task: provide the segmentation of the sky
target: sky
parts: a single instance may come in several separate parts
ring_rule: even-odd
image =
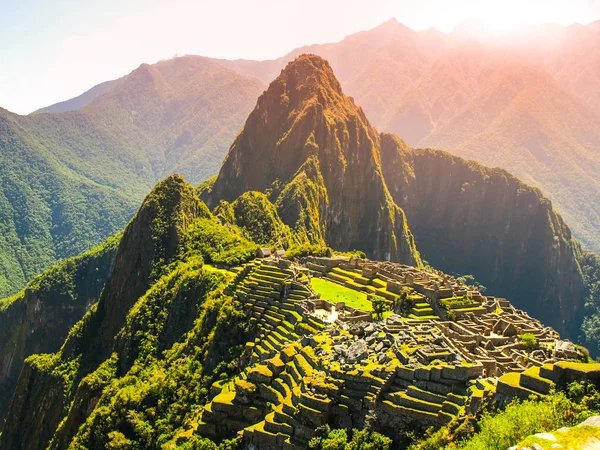
[[[96,84],[125,75],[143,63],[152,63],[179,55],[192,54],[223,58],[270,59],[282,56],[293,49],[304,45],[339,41],[347,35],[374,27],[393,17],[415,30],[434,27],[447,33],[464,20],[479,19],[495,30],[506,31],[517,25],[527,24],[558,23],[565,25],[576,23],[586,24],[600,18],[600,0],[368,0],[55,0],[0,0],[0,107],[21,114],[79,95]]]

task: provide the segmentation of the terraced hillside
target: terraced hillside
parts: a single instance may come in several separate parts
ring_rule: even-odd
[[[575,379],[600,377],[600,366],[567,362],[580,356],[573,345],[560,339],[556,332],[515,309],[506,300],[483,296],[440,272],[427,272],[408,266],[342,258],[309,258],[302,266],[283,259],[256,260],[236,269],[237,275],[231,287],[257,331],[255,341],[248,342],[242,354],[240,373],[232,378],[215,382],[210,391],[211,400],[189,422],[193,432],[218,440],[239,435],[247,445],[253,444],[258,448],[305,448],[320,426],[327,424],[339,428],[362,427],[369,421],[378,429],[396,437],[411,429],[443,426],[456,417],[477,412],[486,396],[504,402],[515,397],[547,394],[551,388]],[[375,296],[386,299],[388,310],[383,320],[374,320],[370,302]],[[528,348],[520,341],[527,332],[536,337],[536,348]],[[392,310],[400,308],[405,312],[397,314]]]

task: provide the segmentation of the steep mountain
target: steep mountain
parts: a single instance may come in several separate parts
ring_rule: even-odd
[[[359,440],[400,441],[476,414],[488,400],[501,406],[518,397],[565,388],[568,380],[597,379],[600,368],[571,360],[588,361],[584,350],[563,339],[548,323],[574,335],[584,296],[578,245],[547,199],[503,170],[486,168],[441,151],[412,149],[394,135],[378,134],[352,99],[345,96],[328,63],[316,55],[302,55],[288,65],[260,98],[229,152],[218,176],[194,188],[177,175],[169,176],[152,190],[122,235],[100,250],[44,275],[23,294],[0,304],[19,307],[18,317],[27,318],[22,305],[41,284],[58,309],[86,302],[90,310],[74,325],[58,351],[25,358],[0,437],[0,447],[13,450],[137,448],[154,449],[226,448],[301,449],[324,427],[370,429],[352,432]],[[508,300],[484,295],[461,279],[421,265],[409,225],[412,221],[425,258],[457,272],[469,271],[488,284],[492,295],[512,293],[519,304],[549,320],[546,325],[512,306]],[[49,325],[34,320],[12,328],[13,343],[31,343],[27,330],[47,332]],[[288,257],[256,258],[258,246],[287,247]],[[327,243],[345,251],[355,248],[385,260],[376,261],[334,253]],[[96,267],[102,273],[88,286],[85,279]],[[27,353],[14,353],[18,365]],[[57,296],[67,285],[69,295]],[[104,275],[110,257],[112,269]]]
[[[527,183],[539,187],[548,195],[569,224],[577,230],[577,235],[587,246],[593,246],[600,217],[596,206],[600,199],[599,194],[598,174],[600,170],[600,154],[596,150],[600,144],[600,128],[598,124],[598,115],[590,108],[584,105],[574,96],[565,92],[553,78],[538,68],[527,63],[518,62],[510,66],[494,64],[484,87],[480,86],[476,95],[461,111],[422,140],[424,145],[447,149],[459,155],[475,159],[487,165],[499,166],[511,172]]]
[[[109,275],[119,238],[116,235],[97,248],[78,256],[63,261],[32,280],[27,287],[17,295],[0,301],[0,373],[0,421],[3,421],[25,358],[35,353],[46,353],[58,351],[71,329],[97,301]]]
[[[210,191],[205,192],[205,198],[210,206],[222,200],[233,201],[247,191],[268,191],[283,221],[314,242],[325,242],[334,248],[342,250],[362,249],[373,257],[415,263],[419,261],[404,214],[392,200],[383,179],[378,151],[379,135],[353,100],[345,96],[328,63],[321,58],[309,55],[302,55],[287,66],[261,97],[232,146]]]
[[[260,81],[237,74],[206,58],[182,57],[152,65],[143,65],[128,75],[100,89],[102,93],[76,111],[19,116],[0,109],[0,224],[0,297],[14,293],[36,274],[56,261],[87,250],[123,228],[147,193],[158,180],[171,173],[180,172],[197,182],[209,177],[217,171],[228,148],[262,89]]]
[[[98,301],[85,316],[71,331],[59,352],[53,355],[37,355],[27,359],[0,440],[0,447],[16,449],[55,448],[61,448],[70,441],[93,409],[102,391],[114,377],[145,368],[156,375],[161,369],[153,363],[166,349],[170,349],[177,365],[186,363],[186,356],[200,351],[199,344],[207,353],[203,366],[207,368],[207,379],[216,379],[224,365],[209,375],[219,363],[235,356],[231,351],[243,334],[242,314],[231,306],[220,312],[222,305],[234,301],[220,292],[224,280],[231,279],[231,273],[203,267],[203,260],[219,263],[239,264],[253,257],[256,246],[217,223],[203,203],[196,197],[194,188],[178,176],[171,176],[159,184],[145,200],[136,216],[124,231],[117,248],[112,269]],[[195,364],[196,369],[185,374],[193,378],[177,381],[192,393],[195,383],[206,387],[206,380],[202,381],[202,365]],[[192,337],[186,348],[171,346],[193,327],[197,327],[198,339],[204,339],[213,331],[207,347]],[[26,433],[20,432],[33,421],[41,425]],[[205,319],[196,323],[198,308]],[[104,433],[102,439],[111,438]],[[238,326],[237,334],[232,331]]]
[[[56,261],[85,251],[122,228],[135,210],[137,202],[136,198],[145,189],[142,183],[131,182],[131,189],[118,190],[114,184],[100,178],[117,178],[122,171],[118,160],[112,160],[111,155],[95,158],[91,152],[84,157],[64,152],[64,148],[56,147],[50,138],[42,143],[38,133],[23,125],[30,119],[0,110],[0,236],[0,297],[17,292],[35,275]],[[71,127],[71,135],[84,136],[83,123],[76,127]],[[88,176],[74,164],[78,164],[96,173],[97,179]],[[50,148],[63,152],[64,159],[52,152]],[[56,127],[55,131],[58,136],[66,130]],[[45,123],[49,130],[53,128],[51,124]],[[107,169],[107,175],[102,175],[103,169]],[[100,164],[98,159],[105,160],[104,164]]]
[[[578,261],[581,256],[581,250],[564,221],[553,209],[551,202],[544,197],[538,189],[530,187],[502,169],[491,169],[442,151],[429,149],[412,149],[394,135],[382,134],[381,158],[384,176],[393,198],[405,211],[420,252],[433,266],[448,272],[474,274],[477,280],[488,288],[488,292],[513,299],[514,304],[568,335],[575,337],[579,335],[584,309],[585,287]]]
[[[600,35],[594,25],[566,27],[551,25],[525,31],[514,39],[490,40],[475,32],[462,29],[446,34],[434,30],[414,31],[392,19],[376,28],[351,35],[340,42],[299,48],[276,60],[260,62],[246,61],[224,61],[220,62],[238,72],[258,77],[266,82],[299,54],[309,52],[323,57],[329,61],[346,92],[362,106],[375,127],[382,131],[398,134],[410,145],[442,148],[460,156],[474,159],[484,164],[505,168],[524,181],[541,189],[567,221],[580,241],[590,249],[600,251],[600,230],[597,204],[600,155],[596,149],[600,148],[600,84],[597,67],[600,60]]]
[[[119,239],[112,268],[96,305],[74,326],[57,353],[32,355],[25,360],[0,439],[0,447],[15,450],[118,449],[231,449],[248,448],[301,450],[329,439],[342,444],[351,439],[357,447],[389,449],[394,438],[397,444],[446,425],[469,436],[470,422],[488,401],[497,405],[535,393],[566,389],[568,380],[598,380],[600,366],[570,361],[586,355],[545,325],[512,306],[507,300],[486,297],[453,277],[436,270],[348,257],[253,258],[258,246],[237,232],[242,228],[221,223],[198,198],[195,189],[178,176],[170,176],[154,189]],[[264,194],[250,193],[228,219],[243,224],[266,219],[252,205],[269,206]],[[597,406],[558,394],[562,407],[552,409],[562,425],[578,411],[589,415]],[[404,312],[386,311],[386,320],[370,310],[385,297],[385,309],[409,302]],[[48,291],[56,291],[65,281],[46,275]],[[356,296],[345,305],[338,297],[347,290]],[[343,325],[325,320],[332,312]],[[392,148],[386,139],[398,139],[383,135],[382,146]],[[275,211],[270,210],[271,221],[279,223]],[[596,395],[591,387],[586,387],[585,395]]]
[[[570,230],[540,191],[521,182],[504,170],[487,168],[440,151],[412,149],[396,136],[378,133],[351,99],[344,96],[329,66],[318,56],[304,55],[291,62],[259,100],[256,108],[250,115],[244,129],[235,141],[211,190],[202,194],[210,206],[223,199],[229,201],[249,190],[264,191],[271,197],[282,220],[293,229],[323,238],[325,243],[338,250],[361,249],[371,257],[403,261],[403,256],[396,256],[380,243],[387,229],[379,225],[370,229],[383,208],[393,208],[407,215],[407,234],[417,236],[417,248],[424,259],[447,272],[472,274],[494,294],[509,297],[519,306],[570,336],[578,336],[584,309],[584,283],[578,262],[581,251]],[[373,179],[385,191],[385,197],[373,197]],[[345,130],[346,117],[366,131]],[[369,148],[361,154],[364,136],[368,136]],[[354,214],[362,214],[362,220],[353,222]]]

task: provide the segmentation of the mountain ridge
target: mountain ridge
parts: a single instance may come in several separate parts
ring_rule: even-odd
[[[380,134],[370,125],[362,109],[355,106],[352,99],[344,97],[339,83],[332,81],[333,72],[323,59],[314,55],[301,55],[286,67],[261,98],[232,147],[211,189],[201,196],[212,208],[221,200],[232,201],[243,192],[256,190],[268,193],[278,208],[281,220],[295,230],[299,213],[289,213],[283,206],[292,198],[311,198],[298,194],[297,172],[310,160],[313,181],[328,202],[325,206],[305,201],[299,205],[322,222],[328,208],[335,210],[337,191],[344,192],[344,200],[353,199],[341,209],[347,212],[358,206],[368,212],[371,204],[389,204],[401,211],[408,241],[413,243],[413,233],[418,236],[416,249],[424,259],[447,271],[472,274],[495,294],[513,298],[516,305],[541,317],[566,335],[577,336],[583,318],[585,285],[578,261],[581,256],[581,249],[562,219],[538,189],[529,187],[502,169],[490,169],[442,151],[411,148],[395,135]],[[370,257],[403,261],[402,256],[369,245],[391,229],[380,224],[375,232],[365,224],[359,227],[363,243],[353,240],[352,220],[343,215],[331,221],[326,219],[327,229],[314,234],[323,238],[325,243],[339,250],[361,249]],[[336,119],[353,116],[365,124],[371,146],[372,162],[355,167],[351,164],[361,154],[343,151],[353,145],[338,147],[337,140],[352,139],[361,142],[361,133],[346,132]],[[352,180],[351,169],[359,172],[369,180],[369,170],[379,177],[384,194],[383,200],[372,200],[367,181],[362,178],[349,184],[360,187],[356,194],[344,184],[345,176]],[[369,212],[364,221],[380,223],[376,214]],[[327,180],[331,173],[343,183],[333,185]],[[340,102],[341,108],[327,108],[330,99]],[[329,128],[313,117],[324,117],[333,127]],[[548,312],[560,309],[562,320]],[[338,157],[328,157],[341,149]],[[303,181],[311,177],[304,174]]]
[[[281,184],[282,189],[274,186],[273,202],[287,209],[283,219],[302,216],[306,208],[320,224],[317,229],[304,229],[308,235],[319,236],[312,241],[322,241],[341,250],[364,249],[368,254],[418,264],[419,259],[403,212],[392,202],[382,176],[378,150],[379,135],[370,125],[363,111],[344,95],[340,85],[326,61],[313,55],[302,55],[287,66],[259,99],[256,108],[249,116],[243,131],[236,138],[210,191],[204,198],[213,207],[219,200],[232,201],[246,191],[265,191],[273,184]],[[290,212],[287,199],[302,190],[310,190],[312,195],[303,195],[305,204]],[[304,228],[305,224],[296,222],[287,225]]]
[[[144,65],[117,81],[111,89],[78,110],[20,116],[0,109],[0,215],[5,228],[0,239],[0,297],[16,293],[34,276],[60,259],[72,256],[95,246],[124,227],[148,192],[158,180],[174,172],[180,172],[196,183],[213,175],[262,87],[260,81],[237,74],[206,58],[189,57],[160,63],[157,67]]]

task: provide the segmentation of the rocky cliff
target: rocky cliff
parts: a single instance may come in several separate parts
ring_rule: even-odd
[[[383,133],[381,151],[384,176],[393,198],[404,209],[423,258],[439,269],[460,274],[473,274],[478,281],[487,286],[491,294],[505,296],[540,320],[575,338],[578,334],[584,306],[584,284],[578,261],[581,252],[568,227],[539,190],[526,185],[502,169],[491,169],[442,151],[427,149],[412,149],[396,136]]]
[[[232,146],[211,191],[205,193],[204,198],[210,206],[215,206],[220,200],[233,201],[248,190],[266,192],[277,207],[282,220],[314,242],[325,241],[328,245],[341,250],[361,249],[371,256],[414,264],[420,262],[403,211],[393,202],[383,179],[379,154],[379,135],[353,100],[345,96],[328,63],[315,55],[303,55],[288,65],[262,96]]]

